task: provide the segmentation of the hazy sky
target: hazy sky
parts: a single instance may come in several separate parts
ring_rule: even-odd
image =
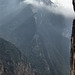
[[[62,14],[68,17],[73,17],[74,15],[73,9],[72,2],[71,0],[50,0],[55,3],[53,4],[58,6],[59,7],[50,6],[45,4],[44,2],[40,1],[40,2],[37,0],[25,0],[24,3],[31,4],[34,6],[41,8],[43,8],[41,7],[45,8],[50,11],[58,14]],[[66,12],[66,13],[65,14],[65,12]]]
[[[65,9],[64,13],[66,14],[68,13],[68,15],[69,15],[73,14],[72,16],[74,16],[74,10],[73,12],[72,0],[50,0],[53,2],[58,5],[58,8],[59,6],[62,10]],[[66,13],[65,12],[66,10]]]
[[[66,8],[72,8],[72,0],[50,0],[52,1],[59,4],[60,5]]]

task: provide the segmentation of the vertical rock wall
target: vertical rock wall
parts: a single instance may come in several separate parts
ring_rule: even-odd
[[[71,40],[71,59],[70,63],[71,65],[71,75],[75,75],[75,18],[73,21],[72,33]],[[75,0],[71,1],[73,2],[73,8],[75,12]]]

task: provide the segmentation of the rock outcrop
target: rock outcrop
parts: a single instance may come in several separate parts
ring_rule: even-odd
[[[27,61],[27,60],[16,47],[12,44],[0,38],[0,75],[34,75],[34,73],[31,68],[31,66]]]
[[[71,67],[70,72],[71,70],[71,75],[75,75],[75,18],[73,21],[72,33],[71,40],[71,60],[70,61]],[[75,0],[73,0],[73,6],[75,12]]]

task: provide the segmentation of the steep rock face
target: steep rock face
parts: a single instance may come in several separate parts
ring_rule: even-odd
[[[71,47],[70,56],[71,54],[70,59],[70,73],[71,75],[75,75],[75,18],[73,21],[72,31],[71,42]],[[73,7],[74,13],[75,11],[75,0],[72,0]]]
[[[70,65],[71,71],[70,69],[71,75],[74,75],[75,73],[75,18],[73,21],[72,33],[71,40],[71,56],[70,60],[71,58],[70,63],[71,67]]]
[[[49,67],[49,63],[47,62],[46,55],[44,53],[46,52],[45,49],[44,45],[42,43],[40,38],[38,34],[35,34],[33,38],[30,42],[26,48],[25,46],[25,51],[23,52],[27,52],[25,54],[30,62],[32,63],[32,66],[35,72],[35,75],[50,75],[50,71],[51,71]]]
[[[16,47],[10,43],[0,38],[0,75],[35,75],[32,73],[34,73],[31,68],[31,67],[27,61],[26,59]]]

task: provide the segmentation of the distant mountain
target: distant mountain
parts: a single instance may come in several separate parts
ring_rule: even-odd
[[[51,0],[37,0],[35,1],[46,3],[44,4],[51,5],[53,2]]]
[[[35,75],[32,73],[34,73],[31,68],[30,64],[27,62],[27,60],[21,53],[18,49],[19,48],[17,48],[12,44],[11,43],[0,38],[0,75]]]
[[[17,46],[23,54],[27,57],[28,61],[32,64],[32,67],[35,73],[35,75],[70,75],[69,70],[70,69],[69,66],[69,47],[70,43],[69,39],[62,35],[63,31],[64,33],[64,29],[68,23],[67,24],[65,17],[61,15],[58,15],[44,9],[45,8],[41,9],[38,9],[29,4],[22,8],[21,8],[20,12],[19,9],[16,15],[16,12],[14,12],[6,17],[7,18],[2,19],[0,23],[1,23],[0,26],[0,36],[5,39],[11,42]],[[46,3],[48,1],[44,0],[42,0]],[[49,2],[51,2],[50,0]]]

